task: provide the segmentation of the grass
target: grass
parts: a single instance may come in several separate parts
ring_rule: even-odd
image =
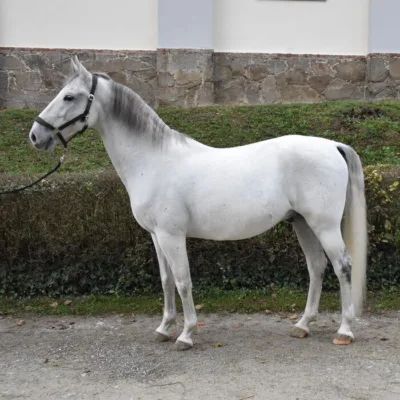
[[[27,312],[43,315],[102,315],[115,313],[122,314],[140,314],[157,315],[162,313],[163,298],[159,293],[128,297],[115,295],[105,296],[89,296],[73,298],[69,297],[53,299],[47,297],[28,299],[10,299],[0,298],[0,313],[6,314],[21,315]],[[300,312],[304,311],[307,293],[302,291],[276,288],[275,290],[261,291],[240,290],[226,291],[216,289],[205,292],[194,292],[195,303],[203,306],[201,313],[253,313],[269,311],[274,312]],[[400,309],[400,291],[385,291],[377,293],[368,292],[367,310],[375,312],[385,310]],[[339,292],[334,293],[322,293],[320,311],[332,311],[340,309]],[[72,302],[68,305],[64,304],[68,299]],[[180,300],[177,308],[181,312]]]
[[[203,107],[192,109],[181,109],[161,108],[156,111],[168,125],[206,144],[217,147],[226,147],[242,145],[287,134],[316,135],[344,142],[353,146],[359,153],[365,165],[387,164],[400,165],[400,101],[382,101],[380,102],[330,102],[310,104],[220,107]],[[28,142],[27,136],[37,111],[31,110],[0,110],[0,172],[19,173],[42,173],[55,165],[63,149],[59,148],[51,154],[35,151]],[[81,137],[75,139],[71,144],[62,171],[79,171],[111,168],[111,164],[106,154],[99,135],[90,129]]]
[[[192,109],[180,109],[162,108],[157,110],[162,119],[170,126],[206,144],[217,147],[236,146],[289,134],[314,135],[344,142],[353,146],[360,155],[365,166],[381,164],[400,165],[400,101],[382,101],[378,102],[331,102],[311,104],[222,107],[204,107]],[[73,298],[70,305],[63,304],[66,299],[37,298],[20,300],[0,298],[0,312],[18,314],[26,312],[41,314],[84,314],[133,313],[161,314],[162,300],[160,294],[130,297],[112,296],[92,296]],[[37,110],[0,110],[0,173],[43,173],[55,165],[63,151],[60,147],[52,153],[38,152],[29,144],[27,136]],[[279,289],[274,292],[246,291],[223,291],[217,290],[195,293],[196,303],[204,306],[201,312],[259,312],[265,310],[291,312],[305,309],[306,292]],[[62,172],[80,172],[112,168],[99,135],[92,130],[88,130],[84,135],[76,139],[71,143]],[[371,311],[378,311],[384,309],[400,309],[400,292],[387,292],[369,293],[368,306]],[[338,293],[325,293],[321,302],[321,310],[338,310],[340,305]]]

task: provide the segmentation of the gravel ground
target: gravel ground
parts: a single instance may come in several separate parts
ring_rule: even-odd
[[[158,325],[160,318],[140,316],[134,317],[113,316],[101,317],[42,317],[27,315],[22,326],[17,325],[18,319],[8,316],[0,317],[0,399],[133,399],[138,400],[213,399],[325,399],[396,399],[400,399],[400,312],[387,312],[380,315],[368,314],[355,322],[354,331],[357,340],[349,346],[333,346],[332,340],[340,320],[340,314],[322,314],[312,328],[312,337],[300,340],[288,336],[294,321],[274,315],[199,315],[199,320],[204,322],[195,335],[195,347],[187,352],[176,352],[172,342],[158,343],[154,341],[152,332]]]

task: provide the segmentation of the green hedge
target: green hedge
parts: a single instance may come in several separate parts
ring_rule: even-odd
[[[156,258],[149,234],[137,225],[131,214],[128,197],[121,183],[113,172],[77,174],[59,174],[26,193],[0,197],[0,295],[23,296],[105,293],[117,292],[123,294],[148,291],[159,291],[161,287]],[[244,287],[249,288],[263,288],[271,283],[306,288],[308,284],[308,275],[303,255],[289,223],[282,223],[267,233],[252,239],[234,242],[216,242],[190,239],[188,243],[189,257],[193,281],[196,288],[218,287],[228,289]],[[379,172],[370,167],[366,172],[370,233],[368,284],[370,289],[382,289],[400,284],[399,221],[400,202],[397,192],[397,170],[387,168]],[[34,177],[2,174],[0,178],[0,187],[6,188],[19,185]],[[325,289],[338,289],[337,279],[330,270],[325,280]]]

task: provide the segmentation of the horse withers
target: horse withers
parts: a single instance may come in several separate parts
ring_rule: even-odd
[[[156,330],[156,337],[161,341],[169,340],[169,329],[176,319],[175,285],[182,300],[184,316],[184,328],[176,343],[178,349],[187,349],[193,346],[192,334],[198,323],[192,296],[192,285],[186,246],[186,237],[216,240],[237,240],[249,238],[267,231],[282,220],[291,219],[306,260],[310,278],[310,284],[305,312],[294,328],[292,336],[301,338],[309,335],[309,322],[316,318],[321,294],[323,274],[329,257],[340,283],[342,310],[342,321],[334,340],[334,344],[349,344],[354,338],[351,328],[354,317],[361,314],[365,289],[367,240],[366,212],[363,171],[359,157],[352,148],[344,144],[321,138],[290,135],[238,147],[218,149],[204,145],[167,126],[149,106],[132,90],[115,82],[105,74],[91,74],[75,57],[71,62],[72,73],[65,86],[34,122],[30,134],[31,143],[38,149],[52,149],[59,143],[66,145],[76,133],[92,126],[100,133],[109,156],[129,195],[133,214],[139,225],[150,233],[157,253],[164,295],[164,310],[162,322]]]

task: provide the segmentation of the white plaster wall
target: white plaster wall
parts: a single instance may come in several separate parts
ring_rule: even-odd
[[[369,52],[374,53],[400,53],[400,25],[399,21],[400,15],[400,0],[371,0],[370,5],[370,13]]]
[[[261,0],[214,0],[214,49],[218,51],[239,52],[288,53],[338,54],[365,55],[368,49],[368,26],[369,0],[339,0],[315,1]]]
[[[110,1],[102,0],[0,0],[0,46],[22,47],[59,48],[152,50],[157,48],[157,16],[158,0],[114,0]]]
[[[213,48],[213,0],[159,0],[158,19],[159,28],[158,33],[158,47],[163,48],[181,48],[204,49],[209,49]]]

